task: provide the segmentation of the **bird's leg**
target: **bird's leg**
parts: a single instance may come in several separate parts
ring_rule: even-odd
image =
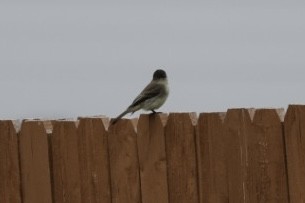
[[[154,115],[155,114],[159,114],[163,112],[158,112],[154,110],[150,110],[153,112],[150,114]]]

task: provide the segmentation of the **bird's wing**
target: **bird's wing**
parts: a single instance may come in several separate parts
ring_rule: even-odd
[[[145,101],[146,100],[154,97],[161,93],[164,87],[162,86],[164,85],[153,83],[149,83],[144,89],[135,99],[129,107],[130,108],[131,108]]]

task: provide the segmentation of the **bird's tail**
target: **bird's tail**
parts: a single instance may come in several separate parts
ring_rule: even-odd
[[[111,120],[110,124],[113,125],[114,124],[125,115],[130,112],[128,108],[127,110],[126,110],[114,119],[112,120]]]

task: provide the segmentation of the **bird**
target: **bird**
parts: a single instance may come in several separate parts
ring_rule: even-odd
[[[118,120],[124,116],[129,113],[133,113],[141,109],[148,111],[152,111],[153,114],[156,113],[156,109],[160,108],[165,102],[166,101],[169,94],[169,89],[168,84],[167,75],[165,71],[161,69],[158,69],[153,73],[153,77],[151,81],[142,91],[133,101],[131,105],[123,112],[114,119],[111,121],[111,125],[115,124]]]

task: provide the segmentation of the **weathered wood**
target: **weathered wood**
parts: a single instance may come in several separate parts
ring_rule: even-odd
[[[20,165],[22,185],[22,200],[29,203],[34,202],[46,202],[44,203],[52,202],[51,184],[49,162],[48,144],[48,140],[46,132],[42,122],[40,121],[23,121],[21,129],[19,139],[20,161]]]
[[[228,180],[229,202],[288,202],[287,187],[287,179],[285,165],[285,160],[282,125],[275,109],[256,110],[252,123],[249,113],[246,109],[235,109],[229,110],[225,119],[225,138],[227,145],[226,149],[228,173]]]
[[[109,165],[108,150],[107,133],[103,124],[102,119],[98,118],[80,118],[80,121],[77,132],[78,132],[78,144],[79,154],[80,168],[81,184],[82,202],[98,203],[102,202],[104,203],[111,202],[110,185],[110,178]]]
[[[248,167],[247,183],[248,193],[250,202],[271,202],[278,203],[282,202],[284,203],[288,202],[288,196],[287,179],[285,161],[285,157],[283,127],[280,118],[275,109],[263,109],[256,111],[253,121],[253,129],[249,135],[247,144],[248,152],[247,169]]]
[[[168,202],[168,193],[167,176],[166,161],[165,146],[164,127],[161,120],[160,114],[153,115],[149,115],[141,115],[138,124],[137,133],[138,131],[137,139],[139,155],[140,172],[141,182],[141,188],[142,202],[149,203],[164,203]]]
[[[248,145],[250,134],[253,129],[249,113],[246,109],[228,109],[224,122],[224,138],[223,142],[225,143],[225,154],[227,170],[227,174],[229,202],[250,202],[249,197],[247,185],[247,167],[250,159],[248,149]]]
[[[199,202],[198,185],[198,177],[196,161],[195,128],[192,123],[189,113],[174,113],[169,115],[169,118],[165,130],[166,149],[167,163],[168,182],[169,198],[169,202]]]
[[[21,202],[20,186],[20,182],[18,154],[18,142],[17,137],[12,121],[4,121],[0,120],[0,193],[1,203],[17,203]]]
[[[293,203],[301,203],[305,202],[305,140],[305,105],[291,105],[288,109],[286,115],[284,124],[285,130],[285,137],[287,160],[288,171],[289,185],[289,191],[290,201]]]
[[[76,127],[74,121],[53,121],[53,131],[51,135],[51,145],[52,153],[51,151],[52,163],[53,193],[53,202],[72,202],[74,203],[81,202],[81,197],[80,174],[79,168],[78,145]]]
[[[229,109],[224,118],[217,113],[201,113],[198,120],[187,113],[172,113],[166,122],[166,114],[141,115],[140,119],[129,120],[123,119],[110,126],[108,132],[105,128],[106,118],[81,118],[78,127],[77,122],[61,120],[53,121],[25,120],[17,137],[12,121],[0,121],[0,202],[92,202],[199,202],[305,202],[305,145],[303,141],[305,134],[305,105],[295,105],[289,107],[283,124],[278,116],[279,110],[273,109],[250,110],[246,109]],[[48,128],[47,134],[44,125]]]
[[[197,151],[198,155],[198,160],[200,192],[200,202],[208,202],[212,203],[217,202],[228,202],[227,174],[225,152],[224,131],[223,123],[219,113],[201,113],[198,120],[197,130],[198,136],[197,135],[198,149]]]
[[[131,120],[122,119],[115,124],[110,126],[109,129],[108,139],[110,168],[112,201],[114,203],[119,203],[123,202],[128,203],[134,203],[141,202],[140,186],[139,167],[137,145],[137,135],[133,126]]]

